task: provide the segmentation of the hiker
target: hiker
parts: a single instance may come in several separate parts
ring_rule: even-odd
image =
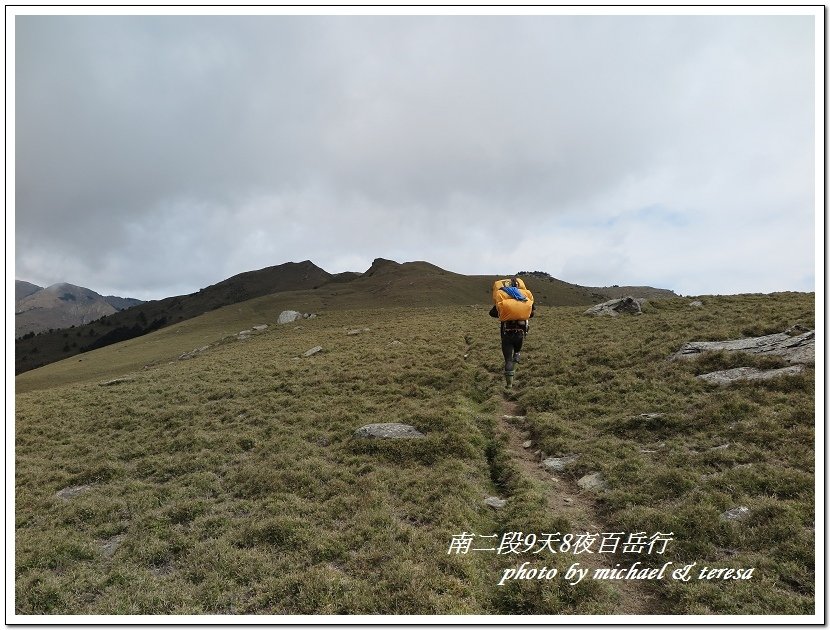
[[[504,371],[505,375],[505,387],[511,390],[515,373],[515,364],[520,362],[520,355],[525,335],[529,332],[529,319],[535,315],[535,305],[532,293],[526,289],[523,281],[518,276],[514,276],[508,280],[497,280],[493,286],[493,295],[494,305],[489,312],[490,316],[500,318],[500,327],[501,345],[505,363]]]

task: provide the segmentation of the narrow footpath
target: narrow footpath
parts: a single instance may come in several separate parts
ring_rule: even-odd
[[[535,445],[525,448],[525,444],[531,439],[524,425],[525,412],[515,401],[511,400],[510,394],[504,393],[496,430],[507,436],[509,453],[511,458],[524,475],[541,483],[546,490],[545,494],[550,511],[568,518],[574,534],[609,531],[599,517],[595,498],[590,492],[582,490],[574,480],[563,477],[555,477],[543,468]],[[618,600],[610,614],[633,615],[666,614],[659,611],[658,599],[648,590],[648,585],[636,580],[602,581],[617,594]],[[573,556],[575,562],[579,562],[582,568],[589,568],[592,576],[594,569],[615,567],[614,557],[606,554],[593,554],[583,553]]]

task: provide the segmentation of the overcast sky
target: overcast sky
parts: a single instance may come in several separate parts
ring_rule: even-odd
[[[329,272],[365,271],[375,257],[428,261],[461,274],[497,274],[536,269],[580,285],[649,284],[687,295],[815,289],[815,31],[813,16],[671,16],[411,17],[17,16],[15,23],[15,277],[42,285],[65,280],[107,294],[150,299],[191,292],[240,272],[307,258]]]

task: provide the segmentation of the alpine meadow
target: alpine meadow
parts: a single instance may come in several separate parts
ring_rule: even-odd
[[[15,406],[15,612],[20,615],[356,615],[810,615],[815,613],[815,359],[794,364],[781,354],[726,347],[677,358],[686,344],[763,338],[800,339],[815,328],[815,293],[784,293],[683,297],[647,287],[584,288],[536,272],[521,274],[537,302],[511,389],[505,389],[498,321],[490,316],[492,276],[458,276],[428,264],[377,261],[367,273],[315,278],[312,286],[261,293],[167,318],[163,327],[17,374]],[[638,298],[639,314],[587,315],[589,306],[627,295]],[[413,427],[407,438],[368,437],[358,429],[389,422]],[[700,376],[738,368],[765,378],[712,382]],[[50,344],[46,334],[25,341],[27,349]],[[297,319],[278,324],[282,312],[297,311]],[[92,325],[107,330],[106,317]]]

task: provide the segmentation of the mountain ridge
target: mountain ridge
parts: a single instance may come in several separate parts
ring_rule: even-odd
[[[329,273],[308,260],[284,263],[234,275],[190,294],[149,301],[125,310],[105,315],[70,331],[59,330],[16,341],[16,374],[84,352],[136,337],[228,305],[237,304],[272,294],[293,294],[298,302],[309,300],[324,309],[348,309],[372,307],[418,307],[444,305],[488,304],[491,298],[491,288],[494,280],[512,275],[464,275],[449,271],[425,261],[398,262],[377,257],[365,272]],[[531,288],[538,304],[554,306],[588,306],[614,297],[597,289],[582,287],[549,276],[534,278]],[[648,288],[657,296],[671,297],[676,295],[669,290]]]
[[[64,329],[85,324],[100,318],[141,303],[139,299],[114,296],[104,296],[91,289],[66,282],[56,283],[44,288],[25,281],[16,280],[16,297],[20,296],[15,302],[15,327],[16,337],[40,333],[52,329]]]

